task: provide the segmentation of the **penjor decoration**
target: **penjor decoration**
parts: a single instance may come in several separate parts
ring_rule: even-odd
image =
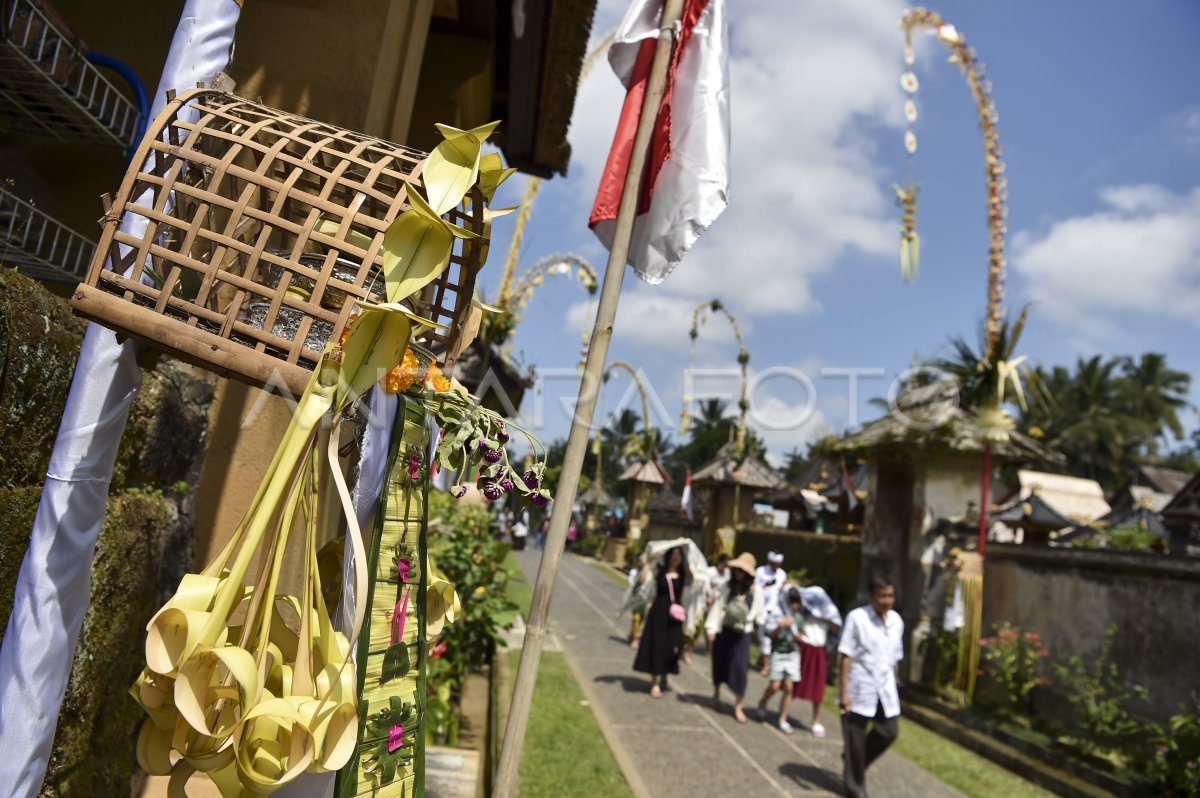
[[[975,101],[984,144],[987,188],[987,214],[990,237],[988,264],[988,288],[985,327],[987,343],[985,360],[994,356],[1006,312],[1003,306],[1006,268],[1005,247],[1007,207],[1007,181],[997,125],[999,118],[992,95],[992,83],[987,77],[986,66],[953,25],[946,23],[937,13],[920,7],[904,12],[900,22],[906,38],[904,53],[905,70],[900,83],[907,96],[904,108],[907,125],[904,142],[910,162],[917,149],[917,141],[913,126],[918,116],[915,97],[919,84],[913,69],[915,62],[913,32],[924,28],[951,50],[950,62],[959,66]],[[916,199],[917,189],[911,182],[907,188],[896,187],[897,202],[903,210],[901,262],[905,280],[915,279],[918,267],[919,239],[915,230]]]

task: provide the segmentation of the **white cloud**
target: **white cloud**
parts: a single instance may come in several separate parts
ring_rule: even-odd
[[[676,295],[657,287],[634,285],[636,281],[630,274],[626,280],[614,326],[615,333],[623,343],[646,344],[665,351],[686,352],[690,349],[689,332],[695,307],[698,303],[695,299]],[[580,302],[569,307],[564,323],[564,330],[580,330],[586,324],[589,331],[594,321],[595,306]],[[722,319],[710,319],[701,329],[706,351],[713,345],[734,341],[731,329]],[[731,362],[736,355],[736,349],[731,348],[727,357]],[[743,332],[748,334],[749,328],[743,324]]]
[[[1160,186],[1143,184],[1105,188],[1099,195],[1107,207],[1099,211],[1058,221],[1042,234],[1023,232],[1014,239],[1014,268],[1030,282],[1030,295],[1047,310],[1046,317],[1095,335],[1112,335],[1119,330],[1110,317],[1117,312],[1130,311],[1192,320],[1200,319],[1200,281],[1195,268],[1200,259],[1200,187],[1178,194]]]
[[[1169,122],[1177,140],[1186,147],[1191,148],[1200,147],[1200,107],[1190,106],[1175,114]]]
[[[697,302],[719,295],[737,315],[817,312],[820,308],[811,285],[849,252],[890,255],[896,247],[895,223],[884,177],[873,161],[873,147],[859,131],[871,126],[900,126],[902,97],[897,84],[902,40],[895,24],[903,5],[892,0],[857,0],[853,3],[798,3],[793,0],[756,0],[755,14],[731,15],[732,146],[731,205],[665,284],[655,289],[659,310],[669,315],[652,320],[663,331],[671,314],[678,319]],[[606,157],[623,97],[623,88],[602,62],[581,86],[570,135],[574,153],[570,172],[579,206],[589,206]],[[626,0],[601,0],[598,20],[618,20]],[[628,299],[645,309],[653,302],[632,292]],[[687,330],[688,321],[669,329]]]

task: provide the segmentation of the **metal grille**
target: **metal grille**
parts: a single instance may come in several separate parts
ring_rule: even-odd
[[[3,7],[3,42],[0,46],[0,129],[11,132],[52,137],[56,139],[126,147],[131,144],[136,131],[139,115],[135,105],[95,67],[86,61],[80,44],[53,12],[29,0],[9,0]]]
[[[426,154],[219,92],[200,89],[173,98],[145,135],[106,219],[103,234],[85,284],[78,287],[73,304],[78,312],[204,367],[259,385],[284,383],[294,393],[302,390],[328,339],[346,327],[356,298],[383,301],[382,250],[386,229],[406,209],[409,186],[417,182]],[[487,241],[481,238],[469,242],[456,239],[448,268],[412,304],[415,312],[449,329],[427,332],[415,341],[438,354],[449,352],[468,315],[475,279]],[[446,220],[482,236],[484,232],[482,196],[474,189],[462,206],[447,213]]]
[[[16,267],[22,272],[44,282],[75,283],[83,279],[96,248],[96,243],[67,228],[48,215],[0,186],[0,266]]]

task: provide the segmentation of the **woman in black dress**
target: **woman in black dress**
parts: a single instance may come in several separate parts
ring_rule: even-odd
[[[682,604],[684,590],[690,585],[691,576],[682,547],[675,547],[666,552],[653,574],[655,581],[655,596],[646,614],[641,639],[633,667],[635,671],[651,674],[650,696],[660,698],[667,685],[667,675],[680,673],[678,662],[684,645],[683,621],[672,617],[671,608],[672,603]],[[642,572],[641,581],[652,577],[648,567]]]
[[[745,723],[744,698],[747,687],[751,634],[755,625],[763,616],[763,603],[758,587],[754,581],[755,559],[751,553],[744,553],[728,562],[730,580],[721,590],[709,611],[706,623],[706,631],[714,636],[711,655],[713,692],[712,705],[714,709],[720,708],[720,690],[723,683],[734,692],[734,716],[739,723]]]

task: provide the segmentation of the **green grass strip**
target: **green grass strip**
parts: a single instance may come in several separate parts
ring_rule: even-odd
[[[632,798],[632,793],[604,737],[564,656],[557,652],[543,652],[519,774],[519,788],[522,798],[560,798],[567,795]],[[509,652],[513,674],[518,666],[520,652]]]

